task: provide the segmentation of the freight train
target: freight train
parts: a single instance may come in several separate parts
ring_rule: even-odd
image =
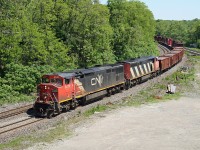
[[[184,54],[184,50],[182,45],[178,44],[171,39],[162,38],[158,36],[154,38],[158,42],[171,48],[171,52],[157,57],[151,56],[132,59],[121,62],[115,64],[109,65],[96,66],[91,68],[85,69],[79,69],[66,72],[62,72],[47,74],[42,77],[42,83],[37,86],[38,96],[34,104],[35,115],[38,116],[50,118],[54,116],[63,112],[69,111],[70,109],[74,109],[79,105],[83,105],[89,101],[114,94],[120,92],[125,89],[127,90],[133,86],[140,83],[152,78],[164,72],[172,67],[182,60]]]

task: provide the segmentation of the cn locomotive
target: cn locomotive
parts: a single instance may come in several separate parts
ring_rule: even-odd
[[[125,61],[110,65],[96,66],[91,68],[85,69],[79,69],[66,72],[62,72],[47,74],[42,76],[42,83],[37,86],[38,97],[34,104],[35,115],[50,118],[55,115],[65,112],[71,109],[75,109],[79,105],[83,105],[89,101],[106,96],[109,96],[116,93],[120,92],[125,89],[128,89],[135,85],[145,81],[152,78],[169,69],[175,65],[182,60],[184,54],[184,50],[181,44],[177,44],[171,39],[162,38],[158,36],[154,39],[161,44],[166,45],[172,49],[171,52],[158,57],[150,56],[127,60]]]

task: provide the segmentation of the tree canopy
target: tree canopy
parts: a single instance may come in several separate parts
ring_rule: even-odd
[[[117,58],[117,60],[123,60],[129,58],[133,58],[141,56],[150,55],[154,54],[155,56],[157,53],[156,48],[154,42],[153,43],[153,38],[155,34],[155,23],[154,18],[152,13],[147,7],[144,3],[138,1],[116,0],[108,0],[108,7],[110,10],[111,17],[110,18],[110,23],[113,28],[114,32],[113,43],[112,41],[114,52]]]
[[[199,19],[195,19],[193,20],[184,20],[180,21],[172,20],[157,20],[156,23],[156,34],[158,34],[178,40],[186,44],[186,46],[190,46],[192,44],[197,43],[200,48],[200,43],[197,42],[200,42],[200,21]]]
[[[35,89],[41,75],[53,71],[64,71],[78,68],[82,68],[97,65],[114,63],[118,61],[143,56],[157,54],[156,47],[153,39],[155,32],[155,21],[152,13],[144,3],[134,0],[109,0],[107,6],[99,3],[99,0],[23,0],[0,0],[0,7],[0,83],[1,89],[0,100],[5,101],[11,101],[21,96],[24,98],[24,93],[30,95]],[[196,35],[199,36],[198,31]]]

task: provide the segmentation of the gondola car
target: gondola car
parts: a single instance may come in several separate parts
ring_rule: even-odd
[[[171,66],[170,59],[170,57],[166,56],[159,56],[158,59],[159,63],[159,67],[160,73],[161,73],[168,70]]]

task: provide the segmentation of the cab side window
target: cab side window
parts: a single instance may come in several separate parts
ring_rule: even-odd
[[[65,79],[65,83],[66,85],[70,83],[70,79]]]

